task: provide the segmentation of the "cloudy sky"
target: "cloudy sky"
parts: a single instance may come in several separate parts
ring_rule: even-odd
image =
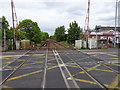
[[[13,0],[16,8],[17,18],[18,16],[18,21],[22,21],[24,19],[30,19],[38,23],[38,24],[41,29],[41,31],[47,32],[51,35],[53,35],[56,27],[63,25],[65,25],[66,29],[66,31],[69,26],[69,23],[75,20],[79,24],[81,28],[83,28],[85,24],[85,19],[87,11],[87,1],[89,0]],[[90,28],[92,29],[96,26],[94,25],[110,26],[114,26],[115,7],[115,1],[117,0],[91,0],[90,15]],[[3,16],[5,16],[7,20],[8,20],[10,25],[12,25],[11,13],[11,9],[10,2],[12,0],[0,0],[0,17]]]

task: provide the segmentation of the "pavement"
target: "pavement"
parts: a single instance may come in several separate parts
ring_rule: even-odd
[[[120,64],[118,61],[118,56],[119,52],[118,49],[117,49],[111,48],[113,49],[106,49],[86,50],[58,50],[58,52],[60,55],[67,68],[77,84],[81,89],[87,88],[101,89],[101,87],[81,69],[71,60],[73,60],[77,62],[94,77],[107,88],[116,89],[120,89],[120,81],[119,76],[120,78],[120,73],[119,73],[115,72],[118,71],[119,72]],[[17,71],[4,83],[2,87],[5,88],[10,88],[14,89],[19,88],[26,88],[33,89],[42,88],[43,75],[44,67],[46,52],[45,50],[35,50],[31,51],[27,54],[24,54],[29,51],[23,50],[16,50],[18,51],[13,51],[3,52],[1,57],[2,59],[2,63],[3,67],[5,67],[2,71],[1,69],[0,72],[2,72],[2,79],[4,80],[14,69],[14,68],[18,66],[21,62],[26,60],[25,64]],[[66,85],[65,80],[59,66],[61,66],[63,69],[64,71],[64,65],[63,64],[59,65],[58,64],[52,51],[49,51],[48,56],[47,68],[46,79],[45,88],[67,88]],[[111,69],[108,68],[102,64],[100,64],[101,61],[105,63],[107,66],[113,68]],[[71,82],[70,81],[72,80],[71,77],[67,77],[67,81]],[[6,67],[4,66],[8,65],[8,64],[10,65]],[[9,63],[14,62],[11,64]]]

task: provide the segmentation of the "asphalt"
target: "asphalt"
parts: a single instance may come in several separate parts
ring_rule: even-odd
[[[116,49],[100,49],[96,50],[58,50],[59,53],[63,61],[67,67],[69,71],[80,88],[93,88],[97,89],[101,88],[99,85],[84,72],[75,64],[72,60],[76,61],[78,63],[96,79],[106,87],[109,88],[120,89],[120,79],[119,81],[120,74],[115,72],[114,69],[115,70],[119,72],[120,65],[118,62],[118,50]],[[17,51],[12,51],[4,52],[2,55],[2,61],[3,67],[8,64],[10,65],[6,67],[1,71],[0,72],[2,72],[2,79],[4,80],[13,70],[16,67],[22,62],[26,60],[25,64],[18,70],[3,84],[3,88],[14,88],[12,89],[21,88],[41,88],[41,86],[43,78],[44,63],[45,59],[46,50],[35,50],[31,51],[27,54],[24,54],[28,51],[24,50],[21,50]],[[49,51],[48,54],[47,71],[46,75],[46,79],[45,88],[66,88],[65,80],[64,79],[58,66],[58,64],[52,51]],[[112,70],[104,66],[105,65],[100,64],[100,62],[107,64],[106,65],[114,70]],[[67,81],[71,81],[71,77],[67,77]],[[16,60],[14,63],[13,61],[16,59]]]

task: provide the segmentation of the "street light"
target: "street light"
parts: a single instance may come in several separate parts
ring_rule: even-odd
[[[114,47],[116,47],[116,36],[117,24],[117,15],[118,11],[117,13],[118,7],[118,0],[116,0],[116,4],[115,17],[115,27],[114,40]]]

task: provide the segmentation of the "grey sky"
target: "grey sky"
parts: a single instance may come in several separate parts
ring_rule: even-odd
[[[81,28],[83,28],[85,23],[85,19],[87,10],[87,1],[89,0],[13,0],[15,5],[18,19],[18,21],[20,21],[24,19],[30,19],[38,23],[42,31],[47,32],[51,35],[53,35],[55,28],[62,25],[65,25],[66,29],[69,27],[69,23],[75,20],[76,21],[78,22]],[[90,27],[91,29],[95,27],[95,25],[112,26],[114,25],[115,7],[115,0],[91,0],[90,17]],[[11,17],[11,13],[10,0],[0,0],[0,17],[4,15],[6,17],[10,24],[10,26],[12,22]]]

